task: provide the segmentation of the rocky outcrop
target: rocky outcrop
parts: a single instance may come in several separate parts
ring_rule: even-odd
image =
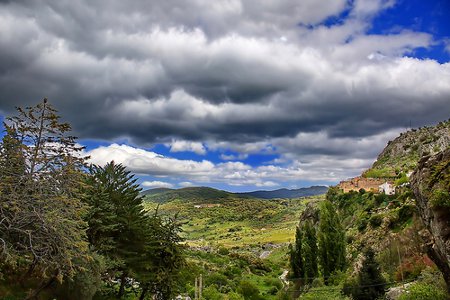
[[[427,252],[430,257],[436,264],[442,272],[450,292],[450,192],[450,148],[447,149],[433,156],[428,156],[421,159],[416,169],[411,177],[411,185],[416,198],[416,203],[421,217],[430,234]]]
[[[382,175],[389,177],[396,177],[400,171],[406,173],[415,169],[420,158],[427,155],[433,155],[446,149],[450,143],[450,119],[431,127],[424,127],[416,129],[412,129],[404,133],[389,143],[379,155],[377,159],[369,170],[365,172],[364,176],[370,174],[370,171],[383,170]]]

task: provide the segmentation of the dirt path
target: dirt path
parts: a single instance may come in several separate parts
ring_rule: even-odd
[[[260,254],[259,258],[264,259],[268,257],[271,253],[273,251],[264,251]]]
[[[289,285],[289,283],[286,277],[287,277],[289,271],[288,270],[284,270],[282,274],[279,277],[279,278],[282,282],[285,287]]]

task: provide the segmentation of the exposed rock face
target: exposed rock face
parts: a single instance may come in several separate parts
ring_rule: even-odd
[[[424,127],[417,129],[413,129],[402,134],[398,137],[389,143],[379,155],[371,169],[384,169],[388,175],[395,177],[399,170],[406,173],[415,169],[420,158],[426,155],[433,155],[446,149],[450,144],[450,120],[448,120],[431,127]]]
[[[428,246],[428,254],[442,272],[450,292],[450,192],[450,148],[447,149],[433,156],[429,156],[422,158],[411,177],[411,185],[415,195],[418,209],[421,217],[431,236]]]

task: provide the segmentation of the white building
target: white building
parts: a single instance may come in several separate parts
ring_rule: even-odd
[[[379,192],[387,195],[391,195],[395,194],[395,186],[392,184],[388,182],[386,182],[379,186]]]

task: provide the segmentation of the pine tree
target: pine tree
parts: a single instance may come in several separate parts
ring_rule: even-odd
[[[144,209],[139,187],[134,176],[123,166],[112,161],[103,167],[97,166],[91,166],[90,170],[91,176],[87,181],[88,188],[85,200],[91,208],[87,216],[87,221],[89,225],[88,237],[93,249],[104,255],[112,262],[113,268],[108,272],[118,272],[121,280],[118,297],[123,297],[127,277],[133,277],[141,283],[141,296],[142,300],[147,293],[152,293],[156,299],[169,299],[176,281],[176,273],[183,264],[182,248],[179,244],[181,240],[179,236],[180,226],[174,219],[160,217],[157,213],[149,216]]]
[[[318,276],[318,265],[317,258],[318,250],[316,232],[315,228],[309,220],[306,220],[302,226],[302,230],[304,233],[303,254],[304,260],[304,270],[305,278],[307,283],[312,283],[313,279]]]
[[[147,231],[148,219],[142,205],[142,197],[139,196],[141,189],[136,183],[136,179],[123,165],[115,163],[112,161],[103,167],[99,166],[91,166],[91,172],[92,178],[88,180],[90,187],[85,201],[92,207],[92,211],[88,214],[87,221],[89,225],[88,234],[89,240],[94,248],[114,262],[121,274],[121,285],[118,294],[119,298],[123,296],[125,287],[126,279],[142,263],[140,259],[145,251],[146,243],[148,239],[149,232]]]
[[[345,233],[333,204],[328,200],[324,200],[320,206],[320,216],[318,237],[319,243],[319,259],[325,283],[327,284],[329,278],[334,272],[343,270],[346,264],[345,257]]]

